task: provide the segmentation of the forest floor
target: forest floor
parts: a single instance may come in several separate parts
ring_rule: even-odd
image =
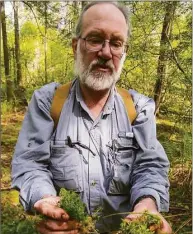
[[[165,213],[164,216],[171,224],[173,229],[173,234],[185,234],[192,233],[192,175],[191,162],[188,162],[188,167],[186,162],[184,163],[175,165],[171,162],[172,168],[171,166],[169,176],[171,185],[170,190],[170,209],[169,213]],[[11,182],[10,171],[11,173],[11,162],[14,149],[17,139],[18,135],[24,116],[24,111],[15,111],[11,113],[7,113],[2,115],[1,124],[2,128],[1,141],[1,187],[2,197],[1,201],[3,206],[6,199],[8,198],[13,204],[18,203],[18,193],[13,190],[10,190]],[[159,124],[159,130],[167,131],[167,126],[163,124]]]

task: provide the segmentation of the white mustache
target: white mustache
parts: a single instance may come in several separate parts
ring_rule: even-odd
[[[99,65],[103,65],[107,67],[108,68],[110,68],[114,73],[115,68],[112,62],[113,61],[106,61],[100,59],[92,61],[90,65],[89,66],[89,71],[91,71],[92,70],[94,66]]]

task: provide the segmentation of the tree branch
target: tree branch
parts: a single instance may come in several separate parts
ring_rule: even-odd
[[[32,6],[28,3],[30,2],[25,1],[22,1],[23,3],[29,7],[34,17],[39,31],[42,37],[45,37],[41,31],[37,18],[34,11],[33,10]]]
[[[186,73],[182,67],[179,62],[176,54],[174,49],[173,48],[169,39],[167,35],[166,36],[167,40],[169,44],[172,54],[173,59],[178,68],[184,75],[187,81],[191,84],[191,80]]]

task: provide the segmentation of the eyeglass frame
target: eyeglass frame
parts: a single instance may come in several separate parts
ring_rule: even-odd
[[[114,54],[112,51],[112,49],[110,45],[110,41],[112,41],[107,39],[103,40],[102,47],[98,50],[91,50],[87,48],[86,43],[88,40],[87,39],[89,38],[85,37],[84,38],[80,36],[79,35],[78,39],[81,39],[85,41],[85,45],[84,43],[86,50],[93,52],[99,52],[103,47],[104,49],[105,42],[108,42],[109,43],[109,47],[111,51],[112,55],[117,56],[118,56],[118,54]],[[123,44],[123,51],[120,55],[122,56],[125,52],[126,54],[128,50],[128,44]]]

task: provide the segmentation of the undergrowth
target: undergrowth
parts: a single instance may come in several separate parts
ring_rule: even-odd
[[[38,216],[30,216],[23,212],[23,209],[21,205],[13,205],[9,203],[4,203],[3,207],[2,205],[1,208],[1,233],[4,234],[38,234],[38,232],[36,230],[36,225],[39,220],[40,220]]]

